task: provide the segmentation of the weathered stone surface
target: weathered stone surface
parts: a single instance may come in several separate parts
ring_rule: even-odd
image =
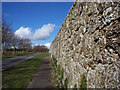
[[[120,1],[118,2],[106,2],[102,3],[92,2],[74,2],[74,3],[69,12],[69,13],[61,27],[57,35],[50,48],[50,52],[57,60],[57,64],[64,68],[64,78],[66,78],[67,76],[68,82],[68,87],[74,87],[75,84],[77,84],[77,87],[80,87],[81,78],[84,74],[85,75],[87,80],[87,87],[90,88],[120,88]]]

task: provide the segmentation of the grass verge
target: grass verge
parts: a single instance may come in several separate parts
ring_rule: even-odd
[[[26,88],[33,76],[37,69],[40,65],[41,62],[46,55],[48,53],[45,53],[38,55],[30,59],[23,62],[16,66],[12,67],[12,68],[5,71],[3,71],[2,76],[3,74],[2,79],[2,85],[3,87],[1,88]]]
[[[16,56],[20,56],[24,55],[33,54],[33,52],[28,52],[26,53],[20,53],[8,55],[2,55],[2,59],[15,57]]]

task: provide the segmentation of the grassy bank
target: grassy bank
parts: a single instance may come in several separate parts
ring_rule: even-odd
[[[46,53],[45,53],[38,55],[28,60],[23,62],[16,66],[8,70],[4,71],[3,71],[2,75],[3,73],[3,78],[2,76],[3,81],[2,82],[3,88],[26,88],[33,76],[37,69],[40,65],[41,62],[46,55]]]
[[[8,55],[2,55],[2,59],[15,57],[16,56],[20,56],[24,55],[33,54],[33,52],[28,52],[26,53],[20,53]]]

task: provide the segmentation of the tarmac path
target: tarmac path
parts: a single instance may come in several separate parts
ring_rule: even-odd
[[[42,61],[39,68],[38,69],[35,75],[34,76],[34,77],[29,84],[27,88],[42,88],[40,89],[45,88],[53,88],[54,86],[53,82],[52,81],[52,76],[51,71],[52,73],[52,67],[51,69],[50,64],[49,55],[46,55],[46,56]]]

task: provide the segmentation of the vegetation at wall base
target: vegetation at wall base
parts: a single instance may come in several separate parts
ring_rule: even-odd
[[[62,89],[67,90],[68,83],[67,78],[64,80],[64,84],[63,85],[64,73],[64,69],[59,66],[61,65],[57,65],[57,61],[54,57],[53,55],[52,58],[52,62],[54,71],[53,74],[53,78],[56,85],[56,88],[64,88]]]
[[[57,60],[53,57],[55,56],[52,56],[52,60],[53,64],[52,62],[54,69],[54,73],[53,71],[54,75],[53,73],[53,78],[55,82],[56,86],[56,88],[62,88],[63,90],[67,90],[68,88],[68,81],[67,77],[65,78],[64,83],[63,85],[63,81],[62,83],[64,76],[64,69],[59,66],[61,65],[57,65]],[[86,90],[87,88],[86,79],[85,75],[83,75],[81,81],[80,86],[80,90]],[[78,88],[77,89],[77,84],[75,84],[73,88],[73,90],[77,90]]]
[[[59,75],[60,73],[60,66],[59,64],[57,68],[58,68],[57,71]]]
[[[57,60],[53,57],[54,66],[57,67]]]
[[[75,84],[73,90],[77,90],[77,84]]]
[[[3,88],[26,88],[33,76],[39,66],[40,66],[41,62],[46,55],[48,53],[43,53],[41,54],[36,56],[32,58],[17,65],[7,70],[3,71],[2,76],[2,84]]]
[[[65,83],[64,86],[66,89],[68,86],[68,82],[67,77],[64,82]]]
[[[81,83],[80,88],[83,88],[81,89],[86,90],[87,89],[86,78],[84,74],[81,80]]]

